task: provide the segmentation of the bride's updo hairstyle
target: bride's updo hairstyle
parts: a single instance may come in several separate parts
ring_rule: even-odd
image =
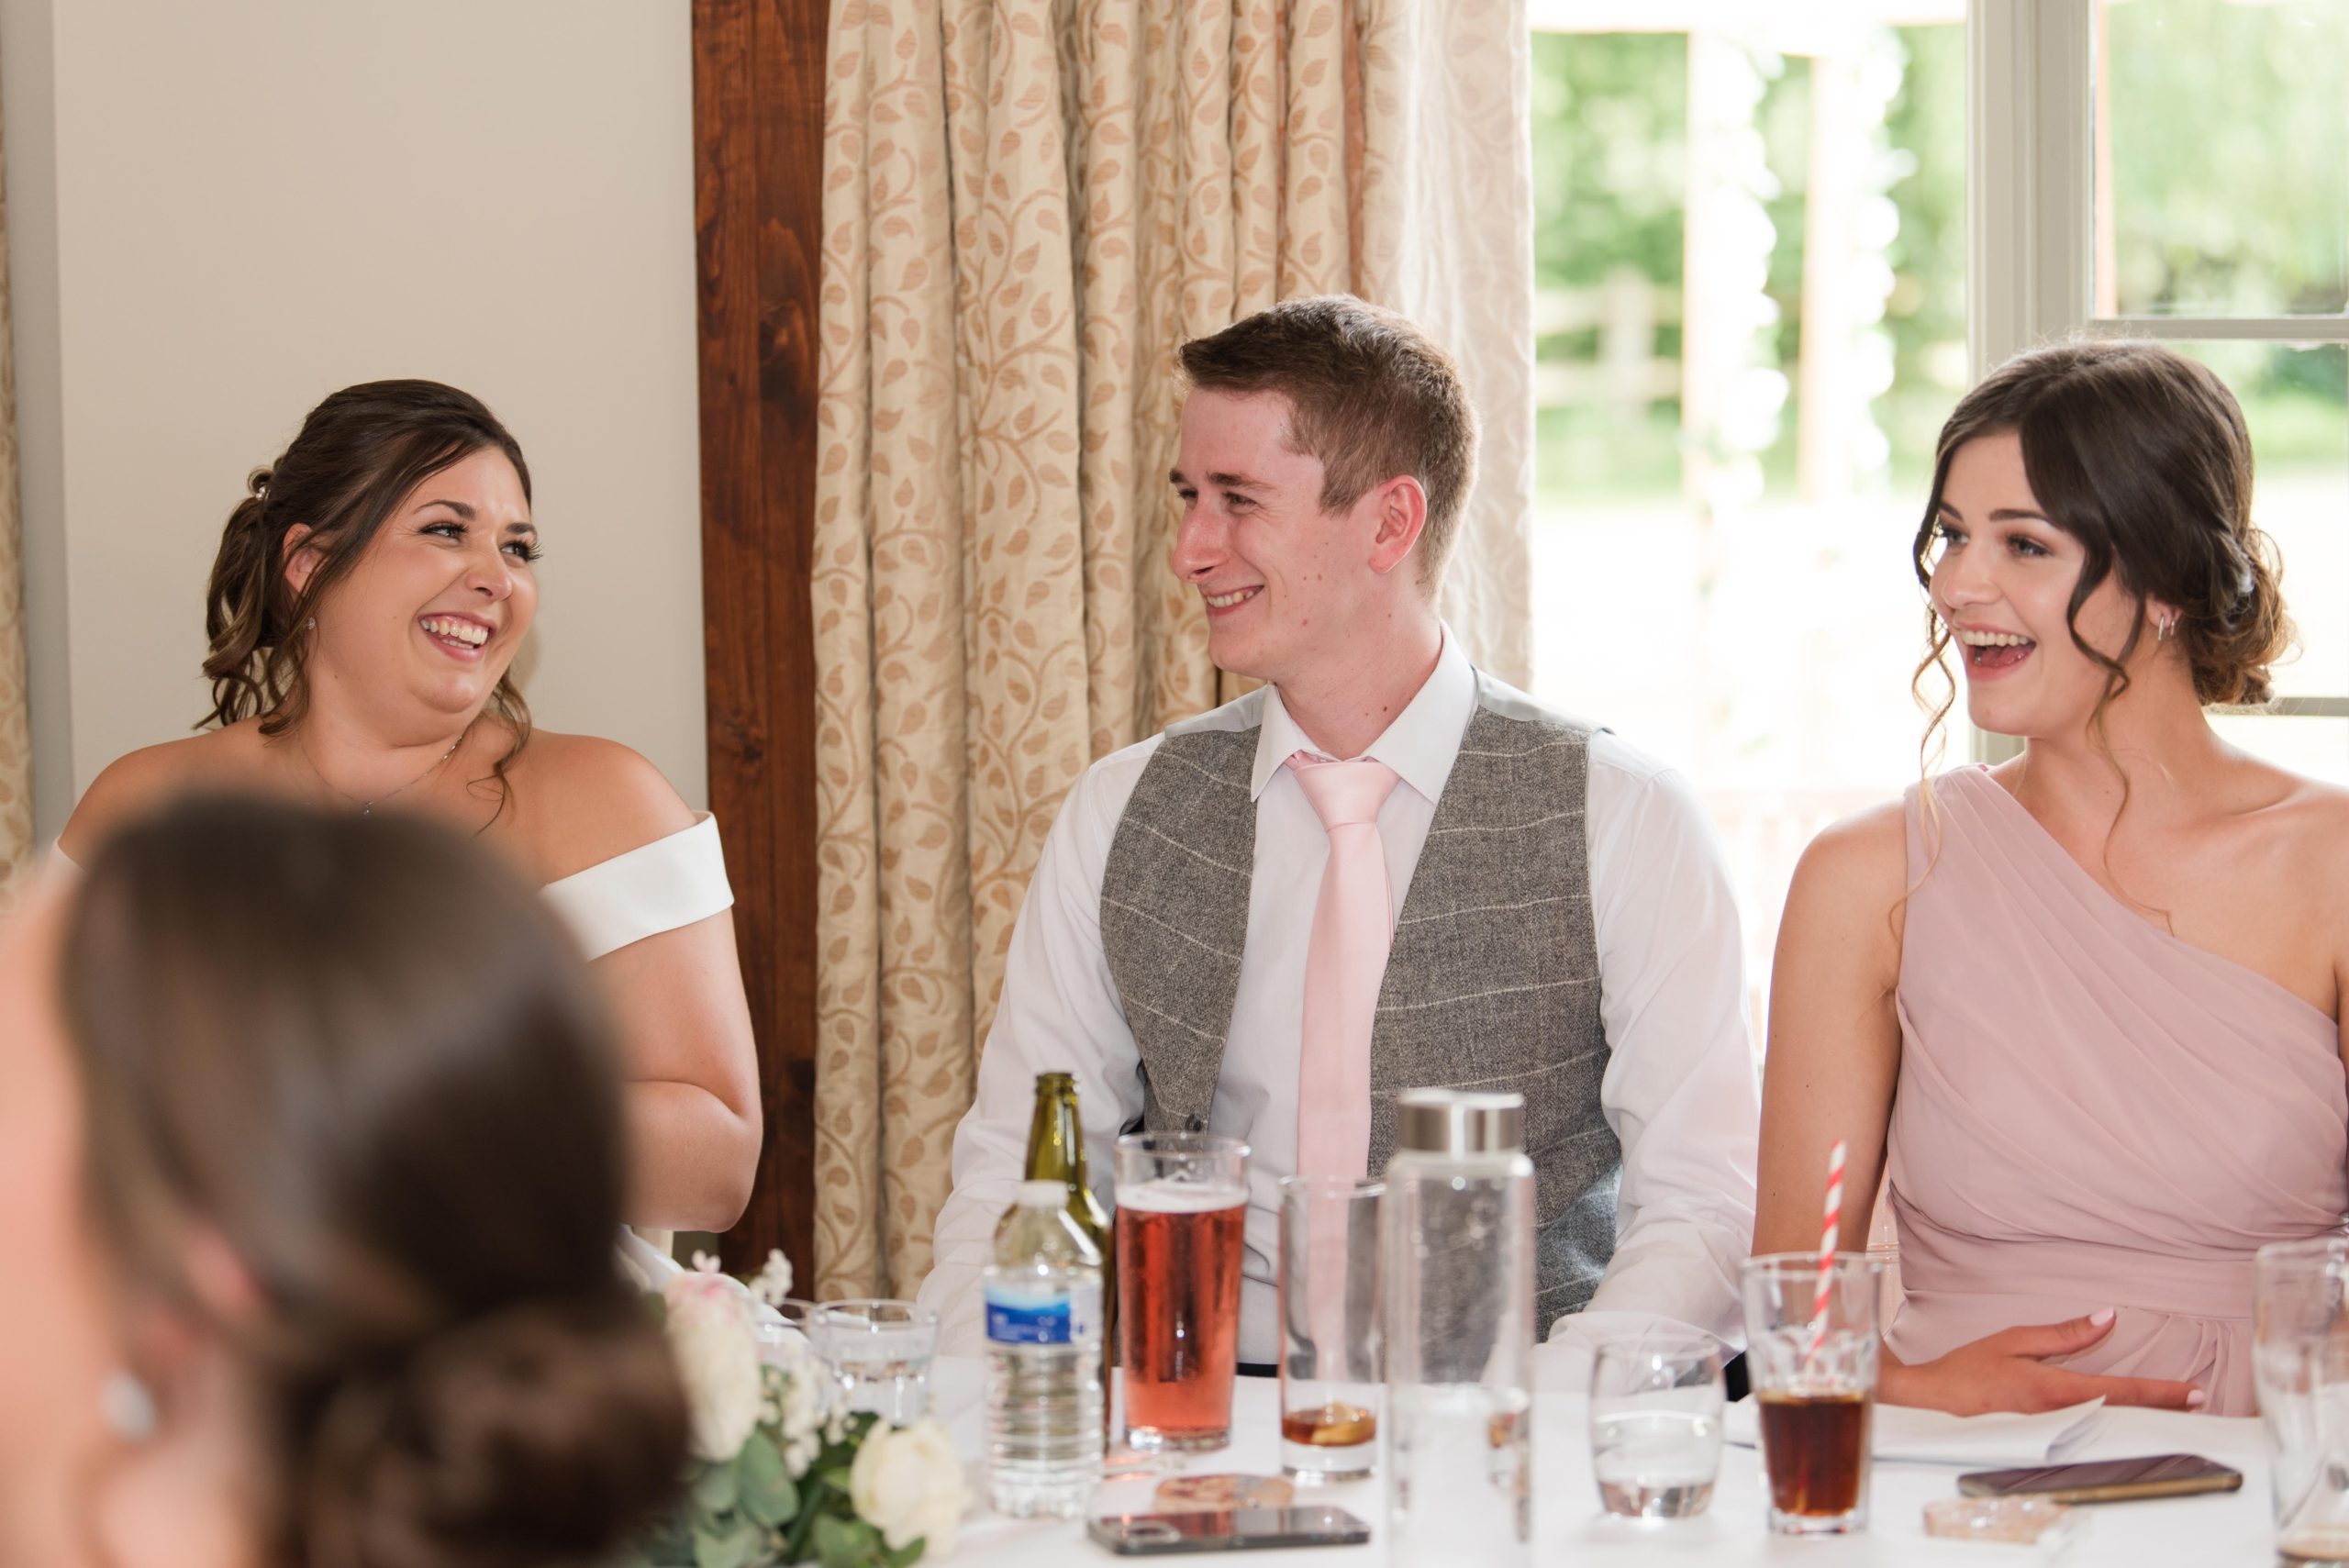
[[[2154,341],[2081,339],[2025,352],[2001,365],[1962,399],[1940,433],[1932,492],[1911,550],[1918,579],[1930,590],[1943,495],[1953,457],[1969,439],[2009,430],[2018,436],[2030,487],[2053,524],[2079,542],[2086,559],[2066,610],[2073,643],[2108,674],[2096,719],[2130,684],[2124,665],[2146,635],[2146,600],[2157,597],[2179,611],[2173,635],[2189,665],[2197,698],[2203,704],[2263,704],[2273,695],[2268,668],[2292,645],[2294,631],[2277,587],[2280,567],[2272,540],[2251,521],[2254,456],[2241,408],[2220,378],[2206,367]],[[2118,656],[2108,656],[2079,637],[2077,617],[2089,596],[2110,576],[2135,601],[2139,615]],[[1930,651],[1918,671],[1939,666],[1950,635],[1928,605]],[[1954,680],[1933,719],[1936,729],[1954,698]]]
[[[388,380],[353,385],[332,394],[309,413],[293,442],[271,467],[254,471],[226,525],[206,590],[207,655],[203,668],[213,688],[213,711],[201,722],[223,726],[259,716],[264,734],[275,736],[299,721],[307,707],[304,628],[398,506],[422,481],[478,451],[495,448],[511,462],[527,501],[532,486],[519,444],[483,403],[461,390],[425,380]],[[303,541],[321,558],[298,595],[285,581],[285,535],[296,524],[313,530]],[[509,676],[500,680],[489,706],[514,731],[517,751],[529,731],[528,707]]]
[[[87,1107],[86,1192],[127,1309],[160,1308],[225,1347],[250,1412],[263,1560],[309,1568],[515,1568],[606,1562],[673,1489],[685,1456],[686,1412],[662,1332],[613,1261],[624,1189],[624,1125],[612,1030],[579,959],[529,892],[480,852],[435,825],[403,815],[331,816],[279,804],[217,799],[183,802],[106,843],[72,896],[60,965],[61,1009]],[[170,1384],[151,1375],[165,1435],[175,1418]],[[229,1290],[206,1251],[234,1260]]]

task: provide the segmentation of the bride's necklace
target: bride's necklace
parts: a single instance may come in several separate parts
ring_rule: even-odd
[[[371,816],[374,804],[395,800],[441,770],[469,736],[472,726],[470,721],[450,747],[417,775],[387,793],[363,799],[338,786],[325,777],[307,751],[298,724],[294,729],[294,739],[306,764],[319,783],[334,793],[358,805],[362,816]]]

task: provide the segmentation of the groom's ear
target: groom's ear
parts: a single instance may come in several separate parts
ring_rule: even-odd
[[[1424,489],[1414,476],[1397,475],[1373,488],[1357,506],[1372,507],[1376,517],[1369,564],[1379,575],[1386,575],[1408,560],[1424,531],[1427,520],[1427,502]]]

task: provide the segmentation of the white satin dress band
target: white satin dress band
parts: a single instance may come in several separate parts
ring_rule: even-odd
[[[692,826],[546,884],[540,893],[591,961],[656,934],[687,926],[726,910],[733,902],[715,817],[703,811]]]

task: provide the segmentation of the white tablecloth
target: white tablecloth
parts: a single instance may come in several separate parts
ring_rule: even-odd
[[[1726,1446],[1713,1504],[1697,1519],[1663,1523],[1618,1520],[1601,1515],[1591,1474],[1583,1397],[1548,1393],[1535,1396],[1535,1564],[1598,1568],[1674,1561],[1721,1565],[1802,1562],[1825,1565],[1971,1564],[1992,1568],[2045,1561],[2039,1549],[1936,1540],[1923,1535],[1921,1508],[1926,1500],[1955,1496],[1956,1467],[1879,1462],[1874,1471],[1871,1529],[1853,1536],[1797,1540],[1770,1535],[1757,1453]],[[2264,1438],[2256,1420],[2136,1410],[2107,1410],[2097,1434],[2069,1457],[2080,1461],[2178,1451],[2203,1454],[2244,1473],[2238,1493],[2092,1507],[2083,1536],[2059,1559],[2064,1568],[2164,1568],[2167,1565],[2267,1564],[2275,1562]],[[964,1519],[955,1568],[1105,1568],[1119,1560],[1091,1542],[1076,1522],[1012,1520],[994,1515],[984,1504],[983,1367],[976,1358],[941,1358],[931,1377],[932,1409],[952,1430],[980,1499]],[[1275,1562],[1291,1568],[1369,1568],[1386,1563],[1383,1483],[1376,1478],[1359,1484],[1299,1489],[1299,1502],[1334,1502],[1371,1524],[1373,1541],[1364,1547],[1201,1555],[1188,1562]],[[1269,1379],[1241,1379],[1236,1389],[1232,1445],[1193,1461],[1193,1471],[1277,1474],[1276,1385]],[[1148,1511],[1152,1482],[1119,1482],[1097,1497],[1095,1513]]]

